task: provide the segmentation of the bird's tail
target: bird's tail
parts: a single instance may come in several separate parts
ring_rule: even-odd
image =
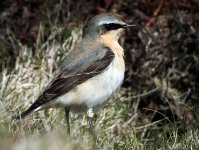
[[[13,118],[14,119],[19,120],[23,119],[34,111],[35,110],[30,108],[28,109],[19,115]]]

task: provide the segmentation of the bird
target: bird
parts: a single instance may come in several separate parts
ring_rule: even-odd
[[[43,91],[33,103],[29,108],[19,115],[14,118],[20,120],[31,114],[31,113],[50,108],[62,108],[65,112],[65,116],[68,133],[70,134],[70,121],[69,114],[70,112],[77,113],[87,113],[88,119],[88,124],[91,129],[92,127],[92,118],[95,112],[99,111],[115,94],[121,86],[124,78],[125,67],[124,58],[124,50],[118,41],[122,34],[125,29],[132,28],[136,25],[131,25],[124,22],[117,16],[109,13],[101,14],[95,16],[88,21],[86,25],[83,29],[83,34],[82,39],[79,43],[75,45],[74,49],[69,52],[68,53],[58,68],[54,77],[50,83],[45,87]]]

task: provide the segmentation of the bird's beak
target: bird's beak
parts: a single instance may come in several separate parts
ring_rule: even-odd
[[[126,29],[129,28],[135,28],[136,26],[137,25],[132,25],[126,24],[122,27]]]

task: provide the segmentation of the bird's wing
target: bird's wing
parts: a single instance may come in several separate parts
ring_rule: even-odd
[[[94,58],[88,58],[91,60],[84,60],[88,57],[86,56],[81,57],[83,58],[79,58],[79,60],[71,65],[64,68],[64,64],[62,64],[60,70],[61,70],[59,74],[47,87],[44,91],[32,105],[23,113],[16,118],[18,119],[23,118],[40,106],[58,97],[72,89],[78,85],[95,76],[101,73],[106,70],[113,60],[114,58],[114,54],[109,48],[105,47],[102,48],[104,49],[100,49],[92,52],[94,53],[89,53],[94,56],[92,57]],[[63,63],[65,63],[69,62],[70,58],[71,58],[69,54],[69,57],[65,59]],[[87,61],[86,65],[83,60]],[[84,65],[82,65],[82,62],[84,62]]]

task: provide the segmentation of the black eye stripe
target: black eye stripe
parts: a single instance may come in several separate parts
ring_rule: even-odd
[[[105,24],[103,25],[106,30],[115,30],[123,27],[121,24],[111,23],[107,24]]]

